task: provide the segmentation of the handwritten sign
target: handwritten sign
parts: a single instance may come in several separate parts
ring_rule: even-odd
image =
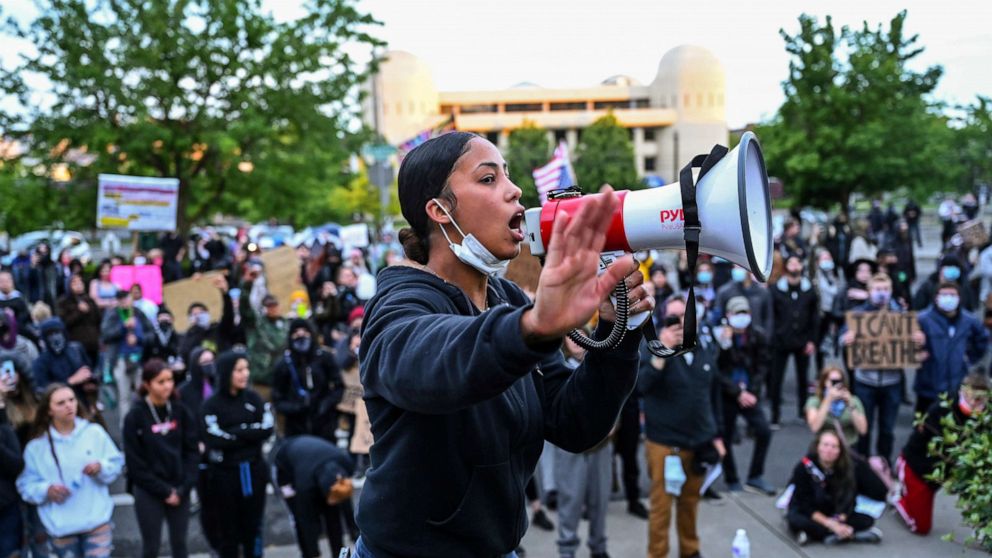
[[[205,305],[214,321],[219,321],[223,313],[223,300],[221,292],[214,284],[215,277],[224,277],[222,272],[210,272],[193,278],[172,282],[165,285],[162,291],[162,299],[166,306],[173,312],[176,317],[174,326],[177,332],[185,333],[191,325],[184,317],[190,304],[197,302]]]
[[[135,231],[170,231],[175,229],[178,205],[179,178],[164,178],[100,174],[98,180],[97,227],[103,229],[125,229]]]
[[[847,347],[847,359],[850,369],[900,369],[917,367],[916,354],[917,348],[912,339],[913,333],[919,329],[916,312],[899,313],[895,312],[848,312],[845,317],[848,330],[854,332],[854,342]]]

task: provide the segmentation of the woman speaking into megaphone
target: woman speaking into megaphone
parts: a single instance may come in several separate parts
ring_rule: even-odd
[[[385,269],[378,276],[379,293],[367,304],[361,348],[361,378],[375,442],[359,506],[358,523],[362,534],[355,548],[358,557],[511,557],[526,529],[525,490],[546,439],[568,451],[581,452],[604,440],[635,383],[640,333],[634,330],[612,351],[591,353],[574,372],[566,367],[559,351],[565,333],[586,323],[599,309],[601,330],[609,331],[614,314],[607,297],[621,280],[630,287],[631,312],[650,311],[655,304],[642,287],[643,278],[631,257],[621,258],[597,276],[600,253],[618,200],[610,188],[575,215],[557,218],[533,304],[517,286],[496,276],[518,253],[523,240],[521,191],[511,180],[499,150],[485,139],[469,133],[454,132],[427,141],[406,155],[399,172],[399,196],[403,215],[411,225],[399,234],[410,262]]]

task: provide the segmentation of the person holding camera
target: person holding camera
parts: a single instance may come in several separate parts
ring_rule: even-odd
[[[547,439],[565,450],[583,453],[606,438],[636,381],[640,330],[628,331],[616,349],[590,353],[576,370],[568,369],[559,350],[565,334],[586,324],[599,309],[599,335],[605,337],[616,317],[608,296],[622,280],[630,288],[631,313],[653,310],[654,303],[641,286],[645,278],[630,255],[619,259],[601,275],[597,273],[607,230],[620,201],[610,188],[585,202],[577,215],[558,214],[533,302],[515,285],[497,276],[520,251],[524,207],[519,204],[521,190],[510,180],[503,156],[492,143],[471,133],[452,132],[424,142],[405,156],[399,172],[399,197],[404,218],[412,225],[400,233],[409,262],[380,271],[377,294],[367,303],[360,351],[362,383],[375,442],[371,449],[371,466],[362,491],[358,520],[362,534],[355,548],[359,557],[512,556],[527,528],[525,489]]]
[[[754,434],[755,446],[746,483],[742,486],[739,481],[732,445],[727,446],[723,462],[725,480],[730,491],[738,492],[744,489],[767,496],[774,495],[775,490],[763,477],[765,461],[772,434],[767,418],[760,406],[757,391],[767,375],[769,367],[769,340],[765,331],[753,323],[748,299],[744,297],[733,297],[727,304],[727,322],[717,335],[720,348],[718,359],[719,374],[723,387],[723,438],[731,439],[736,429],[737,417],[743,417]]]
[[[830,365],[823,369],[818,380],[815,393],[807,399],[804,406],[807,423],[813,433],[819,432],[825,425],[834,425],[844,436],[845,443],[854,446],[860,437],[867,433],[868,425],[863,405],[860,399],[851,393],[844,371],[836,365]]]
[[[722,422],[722,395],[716,360],[716,347],[710,344],[676,358],[662,360],[648,352],[646,344],[642,344],[638,383],[643,400],[646,434],[645,448],[651,481],[649,521],[648,555],[653,558],[663,558],[669,555],[669,536],[673,502],[676,509],[676,522],[680,556],[700,557],[700,542],[696,526],[700,492],[705,476],[705,464],[716,465],[727,451],[719,434]],[[683,340],[683,321],[686,304],[682,295],[672,295],[664,304],[664,315],[659,340],[667,347],[680,346]]]

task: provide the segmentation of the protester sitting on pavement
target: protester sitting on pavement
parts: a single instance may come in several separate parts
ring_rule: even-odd
[[[902,498],[894,505],[912,533],[926,535],[931,531],[935,496],[941,485],[928,478],[934,472],[940,458],[930,452],[929,446],[934,437],[944,437],[944,422],[948,416],[959,426],[987,408],[991,385],[989,379],[983,373],[972,373],[964,379],[955,399],[946,404],[941,401],[934,402],[926,412],[923,422],[915,428],[897,460],[896,471],[902,490]]]
[[[168,525],[171,556],[181,558],[188,556],[187,540],[190,511],[190,491],[197,484],[199,453],[197,445],[199,424],[187,408],[176,397],[172,370],[161,359],[151,359],[143,366],[139,393],[143,401],[132,408],[125,419],[123,430],[124,450],[127,468],[128,484],[135,499],[135,512],[141,533],[143,558],[156,558],[159,554],[163,518]]]
[[[813,433],[819,432],[824,426],[832,426],[844,435],[844,441],[850,446],[855,445],[860,437],[867,432],[868,426],[863,405],[859,398],[851,393],[845,373],[841,368],[835,365],[829,365],[823,369],[818,380],[815,393],[807,399],[804,406],[807,423]]]
[[[577,215],[556,220],[533,304],[517,286],[494,275],[519,253],[523,212],[520,189],[511,182],[499,150],[484,138],[466,132],[452,132],[424,142],[405,156],[399,172],[399,193],[403,214],[411,226],[400,233],[410,263],[381,270],[378,293],[367,305],[360,352],[362,380],[375,443],[370,451],[372,464],[362,491],[358,520],[363,533],[355,549],[359,557],[401,555],[409,557],[512,555],[526,528],[524,493],[546,439],[567,451],[582,452],[604,440],[635,383],[640,331],[629,331],[617,349],[589,354],[576,371],[567,368],[559,351],[564,334],[585,324],[599,308],[601,337],[611,328],[616,315],[606,296],[620,280],[627,280],[634,313],[653,310],[653,301],[640,286],[644,279],[632,257],[623,257],[597,276],[600,253],[617,199],[611,190],[587,200]]]
[[[802,406],[809,393],[809,370],[810,358],[815,354],[820,317],[819,298],[812,282],[804,274],[804,262],[800,257],[791,256],[785,259],[785,275],[770,287],[774,317],[774,332],[766,332],[765,335],[774,335],[775,341],[772,347],[773,360],[768,379],[768,394],[771,404],[771,423],[777,429],[781,422],[782,392],[785,374],[789,361],[793,361],[796,373],[797,417],[803,419]],[[757,384],[751,390],[757,394]]]
[[[807,455],[794,468],[791,481],[795,488],[790,500],[787,515],[788,526],[796,535],[800,546],[811,540],[831,545],[849,541],[877,543],[881,541],[882,532],[873,526],[874,520],[871,516],[854,511],[858,489],[855,474],[848,447],[836,430],[828,426],[818,432]]]
[[[272,378],[272,402],[275,412],[284,419],[282,434],[287,437],[304,434],[309,434],[333,441],[336,424],[336,405],[341,400],[344,388],[339,369],[332,354],[320,346],[314,329],[307,320],[296,318],[289,323],[288,348],[282,358],[275,363]]]
[[[350,500],[353,490],[351,477],[354,471],[353,463],[347,452],[326,439],[309,435],[298,435],[285,438],[274,450],[271,458],[274,466],[276,487],[282,495],[292,515],[301,557],[318,558],[322,555],[319,548],[319,539],[322,532],[326,532],[332,556],[337,557],[344,545],[342,524],[339,509],[343,503]]]
[[[24,453],[25,467],[17,482],[18,491],[26,502],[37,505],[41,521],[49,536],[52,550],[57,557],[105,558],[110,556],[113,537],[113,505],[108,486],[120,475],[125,460],[103,427],[78,416],[75,392],[64,384],[54,383],[47,386],[42,396],[35,426],[35,438],[28,443]]]
[[[720,348],[717,362],[723,389],[722,413],[723,417],[722,432],[724,439],[731,439],[735,430],[738,416],[742,416],[753,432],[755,444],[746,484],[742,487],[739,481],[732,444],[727,445],[726,454],[723,458],[724,478],[730,491],[737,492],[743,489],[766,495],[774,495],[775,490],[763,477],[766,456],[771,440],[772,432],[758,399],[757,390],[768,373],[769,340],[766,333],[758,326],[752,323],[749,303],[745,297],[735,297],[727,303],[727,322],[717,336]]]
[[[919,326],[926,338],[924,349],[925,355],[915,376],[913,389],[916,394],[916,413],[925,413],[942,394],[954,394],[971,366],[976,364],[989,349],[989,334],[977,319],[961,308],[961,287],[958,283],[946,282],[940,285],[934,297],[933,306],[918,315]]]
[[[873,455],[879,455],[891,467],[894,441],[894,428],[902,398],[901,384],[903,371],[887,369],[855,369],[853,374],[854,380],[854,392],[863,404],[868,422],[868,431],[858,439],[856,448],[859,454],[866,457]],[[869,302],[852,310],[859,312],[903,312],[901,306],[891,298],[892,286],[890,278],[886,275],[880,273],[873,276],[868,283],[869,293]],[[856,333],[845,326],[841,329],[841,344],[846,347],[854,343]],[[918,331],[913,334],[913,341],[918,347],[922,347],[926,339],[922,332]],[[870,450],[873,429],[877,435],[874,454]]]
[[[44,391],[51,383],[63,383],[68,385],[75,391],[79,409],[79,416],[102,424],[97,402],[99,387],[99,379],[93,372],[82,346],[78,343],[69,341],[67,337],[64,324],[56,317],[41,324],[40,329],[45,348],[32,365],[32,374],[35,391]]]
[[[707,465],[716,465],[727,451],[719,434],[723,423],[721,412],[723,396],[716,361],[716,347],[703,336],[699,349],[666,361],[647,352],[646,344],[642,344],[638,380],[638,387],[643,396],[646,442],[645,450],[651,485],[649,514],[648,555],[652,558],[666,558],[669,554],[669,538],[673,500],[676,508],[675,516],[680,556],[699,558],[700,542],[697,530],[698,507]],[[668,347],[682,345],[685,300],[677,294],[663,303],[664,313],[659,340]],[[684,477],[684,483],[678,488],[676,478]],[[666,482],[666,472],[673,478]]]
[[[240,552],[243,558],[262,557],[262,531],[268,474],[262,455],[262,445],[273,433],[274,422],[269,405],[249,385],[249,359],[244,353],[226,352],[217,359],[218,390],[202,407],[202,427],[208,464],[205,497],[223,507],[219,514],[218,553],[221,558],[237,558]]]

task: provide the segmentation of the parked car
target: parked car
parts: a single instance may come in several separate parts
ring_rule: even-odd
[[[78,259],[85,264],[92,260],[92,247],[83,234],[75,231],[57,230],[41,230],[28,232],[13,239],[10,244],[10,252],[1,258],[4,265],[10,265],[17,254],[22,252],[27,253],[31,251],[44,241],[48,241],[51,249],[51,256],[54,260],[62,251],[67,249],[74,259]]]

